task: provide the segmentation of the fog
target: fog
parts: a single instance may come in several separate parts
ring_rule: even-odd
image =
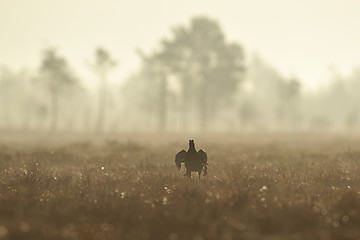
[[[360,70],[359,45],[360,35],[353,30],[360,18],[354,10],[360,4],[354,1],[305,1],[301,4],[281,0],[250,3],[239,1],[169,3],[157,0],[152,3],[107,1],[94,1],[73,3],[57,1],[50,2],[37,0],[18,7],[19,2],[1,1],[0,82],[0,132],[76,132],[93,133],[136,132],[280,132],[307,131],[326,132],[356,132],[360,130],[359,113]]]

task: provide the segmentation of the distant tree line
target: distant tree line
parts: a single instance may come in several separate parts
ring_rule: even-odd
[[[287,78],[256,54],[245,57],[243,45],[228,40],[217,20],[206,17],[193,17],[189,24],[176,26],[171,29],[171,36],[160,41],[156,50],[145,53],[139,49],[137,53],[141,60],[141,67],[129,76],[121,86],[109,86],[108,74],[117,66],[117,62],[108,51],[101,47],[94,50],[94,57],[88,64],[89,69],[99,81],[99,89],[95,92],[90,91],[65,58],[55,49],[47,49],[42,53],[39,68],[35,70],[15,72],[3,66],[0,70],[0,130],[59,131],[93,131],[97,132],[120,131],[260,131],[287,130],[355,130],[359,128],[359,109],[360,71],[356,69],[351,76],[345,77],[335,74],[328,88],[313,94],[303,92],[300,80],[295,77]]]

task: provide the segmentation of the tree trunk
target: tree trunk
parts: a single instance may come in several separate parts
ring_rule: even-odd
[[[202,131],[206,131],[207,129],[208,117],[208,113],[207,104],[205,96],[200,96],[204,94],[200,94],[199,105],[199,118],[200,130]]]
[[[207,89],[207,85],[205,81],[204,83],[204,77],[202,77],[199,86],[200,86],[198,89],[198,98],[199,114],[199,118],[200,130],[202,131],[206,131],[208,126],[207,127],[208,121],[208,104],[209,104],[207,96],[208,92]]]
[[[190,105],[192,101],[191,100],[192,96],[191,95],[191,90],[192,86],[191,85],[191,81],[190,76],[185,76],[183,80],[182,79],[183,84],[182,91],[182,115],[182,131],[185,131],[189,130],[189,118],[190,112],[192,109],[192,107]]]
[[[51,93],[51,130],[53,131],[57,131],[58,113],[58,93],[54,88]]]
[[[99,97],[98,114],[98,121],[97,128],[98,132],[103,132],[106,119],[106,77],[102,74],[100,78],[101,78],[101,84],[99,92]]]

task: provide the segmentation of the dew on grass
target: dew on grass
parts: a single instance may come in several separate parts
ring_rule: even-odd
[[[266,187],[265,185],[261,187],[259,191],[262,192],[267,191],[268,190],[267,185]]]
[[[339,222],[338,221],[334,221],[332,225],[334,225],[332,226],[336,228],[339,227]]]
[[[350,218],[348,215],[344,215],[342,219],[343,222],[348,222]]]
[[[322,215],[327,215],[327,210],[326,209],[322,209],[321,212]]]

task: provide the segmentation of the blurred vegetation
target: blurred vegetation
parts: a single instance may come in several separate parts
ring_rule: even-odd
[[[208,17],[201,16],[190,19],[189,23],[172,27],[168,37],[160,39],[158,45],[148,52],[136,50],[141,62],[140,67],[125,79],[118,79],[121,84],[110,83],[108,75],[118,65],[110,52],[101,47],[94,50],[94,57],[88,65],[89,69],[98,78],[98,87],[95,92],[89,88],[89,80],[82,77],[71,67],[70,62],[55,49],[45,49],[41,56],[38,69],[16,70],[10,69],[5,66],[0,66],[0,131],[80,131],[84,132],[143,131],[206,131],[210,132],[225,131],[348,131],[355,132],[360,129],[359,110],[360,71],[356,68],[351,76],[342,76],[334,72],[329,85],[315,92],[304,92],[300,79],[295,76],[284,76],[257,54],[245,56],[245,49],[241,44],[228,39],[218,21]]]

